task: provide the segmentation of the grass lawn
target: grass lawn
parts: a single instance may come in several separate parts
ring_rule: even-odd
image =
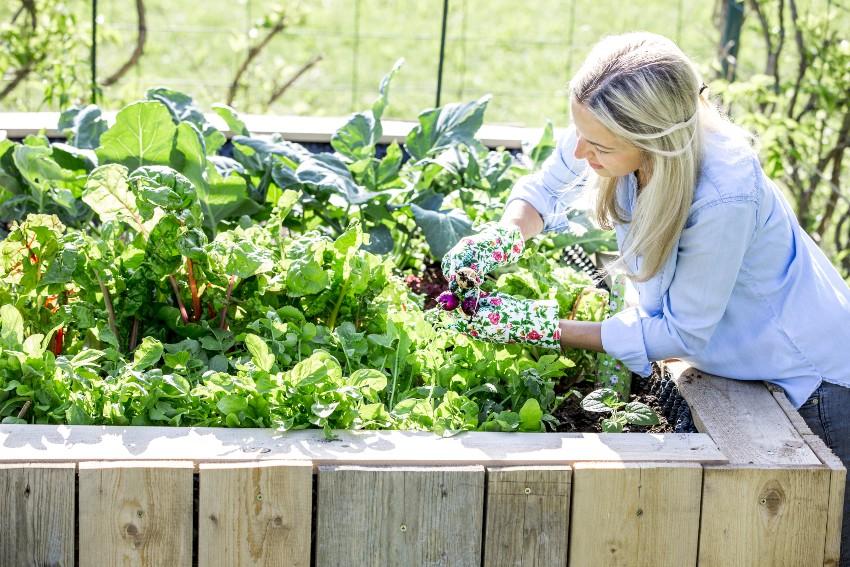
[[[550,119],[560,126],[567,120],[566,83],[593,44],[601,35],[639,28],[668,35],[707,70],[714,56],[718,33],[711,20],[714,2],[703,0],[656,0],[624,3],[614,0],[450,0],[442,102],[474,99],[486,93],[493,93],[486,121],[538,127]],[[272,41],[251,68],[234,104],[244,112],[310,115],[343,115],[370,106],[381,78],[400,56],[407,62],[393,83],[388,118],[413,119],[420,110],[435,105],[442,4],[440,0],[319,0],[304,3],[304,22],[286,30]],[[104,106],[114,108],[140,97],[148,87],[163,85],[191,93],[202,106],[225,99],[231,81],[246,52],[251,24],[262,17],[264,3],[254,0],[146,0],[148,37],[142,62],[117,84],[106,89]],[[135,45],[135,12],[133,0],[100,1],[99,77],[106,77],[124,61]],[[742,38],[742,75],[762,66],[761,38],[752,19]],[[4,101],[2,110],[52,110],[40,104],[42,85],[32,82]],[[270,91],[315,54],[324,59],[270,107],[267,103]],[[90,29],[89,0],[75,0],[81,26]],[[16,4],[11,2],[0,7],[0,20],[7,21]],[[84,83],[89,77],[87,66],[79,70]]]

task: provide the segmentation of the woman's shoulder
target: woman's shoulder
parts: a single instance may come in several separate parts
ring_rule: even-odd
[[[704,135],[703,144],[703,153],[692,208],[692,212],[704,206],[717,203],[750,200],[760,202],[762,189],[761,184],[762,171],[757,154],[747,138],[739,133],[731,130],[707,130]]]

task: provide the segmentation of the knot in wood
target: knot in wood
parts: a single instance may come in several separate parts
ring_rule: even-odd
[[[766,511],[772,515],[778,514],[785,500],[785,495],[780,487],[770,487],[761,493],[759,503]]]

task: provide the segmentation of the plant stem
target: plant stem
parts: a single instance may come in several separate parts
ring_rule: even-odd
[[[328,321],[328,327],[332,332],[335,327],[336,321],[341,304],[348,290],[349,280],[346,280],[343,285],[341,290]]]
[[[231,274],[229,281],[228,287],[226,293],[225,303],[221,310],[219,326],[220,330],[227,330],[227,322],[226,318],[229,304],[236,280],[236,276]]]
[[[192,302],[192,321],[198,321],[201,316],[201,308],[200,299],[194,273],[193,264],[190,258],[186,258],[186,264],[189,284]]]
[[[315,214],[327,223],[327,224],[335,233],[337,237],[342,234],[343,230],[340,224],[333,219],[326,216],[317,209],[312,209]]]
[[[110,293],[103,283],[99,275],[96,275],[97,280],[101,291],[104,298],[104,302],[107,310],[109,327],[116,339],[116,341],[120,339],[117,331],[115,315]]]
[[[129,352],[133,352],[137,345],[139,321],[138,317],[134,315],[131,329],[131,333],[130,335],[128,348]]]
[[[32,401],[31,400],[27,400],[17,415],[17,418],[22,419],[32,405]]]
[[[393,377],[390,395],[390,402],[389,407],[391,410],[394,406],[394,397],[396,389],[397,378],[398,370],[398,362],[400,351],[397,347],[395,354],[393,368]]]
[[[177,283],[173,275],[169,275],[168,278],[174,293],[180,311],[181,317],[185,325],[189,322],[188,314],[182,300]]]

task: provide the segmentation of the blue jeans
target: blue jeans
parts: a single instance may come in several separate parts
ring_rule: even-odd
[[[807,401],[800,407],[798,411],[813,432],[825,442],[848,469],[850,469],[850,388],[830,383],[823,382]],[[846,487],[844,503],[840,567],[850,567],[850,475]]]

